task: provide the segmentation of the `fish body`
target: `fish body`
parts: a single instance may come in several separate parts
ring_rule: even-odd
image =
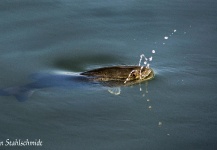
[[[154,73],[152,69],[150,68],[143,67],[139,66],[114,66],[110,67],[106,67],[95,69],[81,73],[81,75],[87,76],[93,78],[93,80],[105,83],[106,82],[110,83],[110,85],[115,84],[113,85],[118,85],[114,83],[117,83],[122,86],[127,86],[135,84],[152,79],[153,77],[154,79]]]

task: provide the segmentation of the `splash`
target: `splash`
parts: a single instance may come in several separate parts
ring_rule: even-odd
[[[151,99],[149,97],[148,84],[148,83],[147,81],[145,85],[145,89],[144,92],[142,88],[140,83],[140,92],[142,92],[142,97],[144,97],[146,99],[148,107],[147,105],[147,108],[151,111],[152,110]]]
[[[142,79],[142,70],[145,66],[145,68],[150,68],[150,62],[153,60],[153,56],[151,56],[148,58],[143,54],[140,55],[139,64],[137,64],[141,67],[140,70],[140,79]],[[178,31],[175,29],[173,29],[172,33],[168,36],[164,36],[164,40],[168,40],[169,38],[169,36],[171,36]],[[132,70],[125,81],[123,82],[126,83],[129,81],[130,77],[135,70]],[[151,50],[152,54],[155,54],[156,52],[155,50]],[[164,45],[167,43],[165,42],[161,43]],[[154,43],[157,44],[157,42]]]
[[[140,71],[140,79],[142,79],[142,70],[144,66],[141,66]]]
[[[178,31],[175,29],[174,29],[171,34],[169,34],[169,36],[168,36],[164,36],[164,40],[168,40],[169,38],[170,35],[170,37],[175,33]],[[167,43],[165,42],[161,43],[164,45]]]
[[[151,55],[148,59],[144,54],[141,54],[140,57],[139,64],[138,64],[140,67],[140,79],[142,79],[142,71],[144,67],[147,68],[151,67],[150,66],[150,64],[149,61],[150,63],[153,59],[153,58]],[[129,81],[132,74],[133,73],[137,70],[132,70],[129,74],[125,81],[123,82],[126,83]],[[153,53],[151,54],[155,54],[155,50],[150,51]],[[142,64],[143,62],[143,66]]]
[[[145,68],[143,67],[149,68],[150,64],[149,61],[150,63],[153,59],[153,56],[151,56],[148,58],[143,54],[140,55],[139,66],[141,66],[141,69]],[[152,50],[152,54],[155,54],[155,50]],[[143,59],[145,60],[143,62],[144,66],[141,65]]]
[[[133,72],[134,74],[135,70],[132,70],[129,74],[125,81],[124,80],[124,84],[128,82],[126,81],[129,81],[130,77],[132,74]]]

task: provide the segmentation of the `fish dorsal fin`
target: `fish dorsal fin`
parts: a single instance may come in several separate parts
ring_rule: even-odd
[[[110,88],[109,87],[108,92],[114,95],[120,95],[121,91],[121,88],[120,87],[116,87],[114,88]]]

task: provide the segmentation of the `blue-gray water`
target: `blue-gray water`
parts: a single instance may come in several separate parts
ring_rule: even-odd
[[[18,102],[14,96],[0,96],[0,143],[8,139],[12,140],[19,139],[23,140],[27,139],[31,140],[38,139],[43,141],[43,147],[22,147],[16,146],[12,149],[43,149],[49,150],[53,149],[76,150],[157,150],[162,149],[181,150],[186,149],[205,150],[214,150],[217,146],[217,82],[216,78],[217,70],[217,9],[217,2],[213,0],[133,0],[88,1],[84,0],[39,0],[35,1],[21,0],[2,0],[0,6],[0,89],[24,85],[33,82],[35,74],[41,74],[56,71],[79,72],[99,67],[115,65],[131,65],[138,64],[140,54],[144,54],[148,57],[154,56],[150,66],[156,73],[155,79],[141,85],[142,92],[139,85],[121,88],[121,94],[117,96],[111,94],[104,88],[94,88],[85,85],[81,88],[73,87],[52,87],[36,90],[26,102]],[[13,148],[1,145],[0,149],[9,149]],[[155,49],[155,54],[150,52]]]

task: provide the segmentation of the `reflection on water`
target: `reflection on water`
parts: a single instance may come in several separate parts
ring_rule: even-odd
[[[57,72],[59,73],[39,73],[34,75],[30,75],[35,79],[31,82],[23,85],[5,88],[0,90],[0,95],[3,96],[13,96],[19,101],[25,101],[32,96],[32,95],[35,91],[42,90],[48,88],[53,88],[57,87],[66,88],[82,88],[88,86],[90,83],[87,77],[81,76],[77,73],[70,73],[70,74],[63,72],[65,73],[60,72],[62,73]]]
[[[91,54],[87,55],[83,54],[79,55],[79,57],[76,56],[76,55],[62,56],[61,55],[54,61],[53,65],[55,68],[59,68],[67,70],[71,70],[81,72],[86,70],[87,69],[92,69],[97,66],[94,65],[100,64],[102,68],[102,66],[107,66],[111,64],[112,65],[117,64],[115,63],[119,61],[124,58],[121,57],[123,56],[119,56],[108,53],[105,53],[101,54],[100,52],[96,54]]]

